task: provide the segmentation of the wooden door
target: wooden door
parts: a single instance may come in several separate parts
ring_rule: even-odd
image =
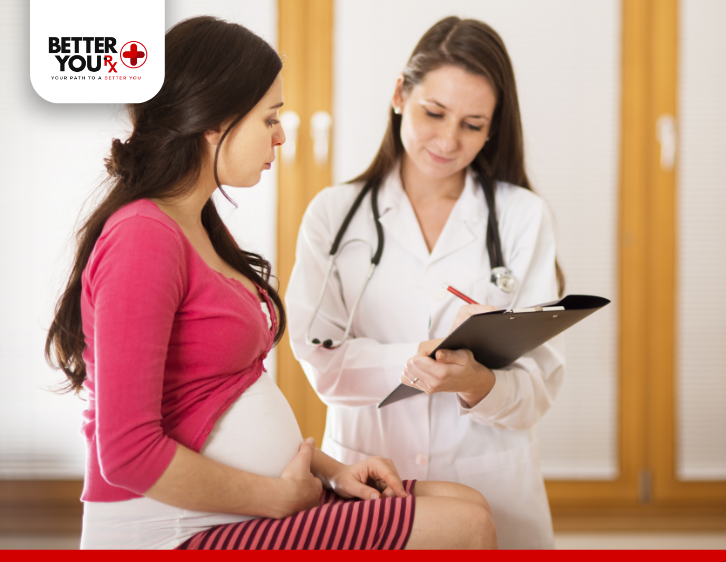
[[[325,163],[316,163],[311,136],[311,119],[319,110],[330,114],[332,110],[332,46],[333,0],[278,0],[279,51],[283,58],[284,112],[294,112],[300,122],[295,141],[296,153],[294,158],[280,158],[278,193],[278,275],[283,297],[295,262],[295,249],[298,232],[305,209],[317,192],[331,184],[330,155]],[[325,422],[326,409],[308,382],[302,369],[292,353],[287,334],[278,346],[278,384],[292,406],[304,437],[314,436],[317,445],[321,446]]]

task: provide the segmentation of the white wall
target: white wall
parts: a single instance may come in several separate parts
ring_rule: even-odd
[[[601,295],[614,300],[617,288],[616,250],[620,75],[620,2],[616,0],[504,0],[419,0],[413,3],[402,0],[338,0],[335,5],[334,181],[346,181],[366,169],[382,139],[394,83],[420,36],[439,19],[451,15],[478,18],[490,24],[501,34],[513,61],[519,91],[530,179],[553,210],[558,238],[558,257],[567,277],[567,292]],[[567,375],[556,404],[539,425],[542,448],[542,467],[548,478],[613,478],[617,476],[617,390],[616,305],[612,305],[567,332]]]
[[[4,0],[0,5],[0,49],[4,59],[0,69],[0,292],[0,414],[0,478],[76,478],[83,475],[84,447],[79,431],[84,402],[70,395],[59,396],[46,391],[63,380],[43,362],[43,347],[53,308],[69,266],[74,224],[85,200],[104,177],[103,161],[114,137],[124,138],[127,133],[122,107],[105,105],[54,105],[39,98],[30,85],[28,52],[29,9],[27,0]],[[225,202],[220,205],[222,214],[241,245],[261,253],[274,262],[276,251],[276,180],[273,172],[257,188],[231,193],[240,205],[238,211]],[[277,4],[275,0],[223,0],[200,2],[169,0],[166,4],[168,26],[185,17],[205,13],[242,23],[275,45],[277,30]]]
[[[680,154],[678,160],[678,297],[677,310],[678,326],[676,355],[677,359],[677,476],[684,480],[726,480],[726,379],[723,369],[726,364],[726,295],[724,291],[726,226],[723,216],[726,209],[726,182],[723,165],[726,148],[726,37],[722,31],[726,19],[726,3],[715,0],[682,0],[680,4],[679,109]]]

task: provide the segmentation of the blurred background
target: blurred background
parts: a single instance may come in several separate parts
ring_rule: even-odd
[[[499,31],[513,60],[520,97],[529,177],[555,216],[559,259],[567,279],[567,292],[601,295],[612,300],[611,306],[567,332],[567,372],[558,401],[538,426],[558,548],[726,548],[726,295],[723,291],[726,193],[722,162],[726,153],[726,2],[719,0],[378,0],[166,0],[166,27],[192,15],[209,14],[245,25],[274,45],[284,57],[286,151],[256,188],[230,191],[239,209],[218,198],[222,215],[241,246],[270,258],[284,290],[292,268],[297,231],[306,205],[321,188],[353,178],[367,167],[382,138],[395,81],[421,34],[448,14],[481,19]],[[125,138],[129,131],[122,105],[53,105],[35,94],[28,77],[29,8],[26,0],[0,2],[0,130],[0,389],[0,548],[77,548],[80,529],[80,494],[85,452],[79,430],[83,399],[52,393],[63,381],[43,360],[45,333],[71,260],[74,227],[97,196],[112,138]],[[285,340],[268,359],[268,368],[291,403],[304,435],[322,439],[326,410],[308,384]]]

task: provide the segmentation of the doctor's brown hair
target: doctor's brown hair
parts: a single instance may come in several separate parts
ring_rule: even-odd
[[[86,367],[82,356],[85,346],[81,315],[81,278],[94,246],[110,216],[122,207],[142,198],[174,198],[188,193],[200,175],[205,149],[204,133],[209,130],[220,130],[222,124],[232,120],[218,144],[214,159],[214,176],[218,186],[217,161],[222,143],[234,126],[254,107],[270,88],[282,68],[280,57],[266,42],[242,26],[206,16],[186,19],[170,29],[165,36],[165,79],[160,91],[147,102],[126,105],[133,129],[129,139],[124,142],[114,138],[106,166],[109,173],[108,188],[101,202],[84,222],[76,234],[77,246],[69,280],[57,304],[46,342],[45,356],[48,363],[64,372],[69,382],[63,390],[79,392],[86,377]],[[275,344],[282,337],[286,323],[283,303],[271,282],[271,265],[261,256],[241,249],[226,228],[210,197],[202,211],[202,222],[217,253],[234,268],[266,290],[278,309],[279,323]]]
[[[496,92],[497,102],[490,127],[488,140],[470,165],[483,182],[503,181],[533,191],[525,170],[523,134],[515,79],[512,64],[502,39],[489,25],[477,20],[460,18],[452,16],[439,21],[425,33],[416,46],[403,72],[403,92],[407,93],[424,79],[427,73],[447,65],[451,65],[487,79]],[[365,172],[351,181],[381,181],[387,176],[404,153],[404,148],[400,137],[401,117],[390,108],[387,128],[381,145],[372,163]],[[559,264],[555,261],[559,295],[564,295],[565,280]]]

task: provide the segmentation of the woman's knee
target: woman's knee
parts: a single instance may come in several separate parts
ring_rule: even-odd
[[[481,507],[491,515],[492,511],[490,506],[484,495],[475,489],[460,483],[433,481],[422,482],[418,481],[415,485],[414,493],[418,496],[427,496],[450,497],[473,503]]]
[[[461,538],[465,545],[463,548],[470,549],[497,549],[496,528],[490,512],[481,505],[474,502],[468,502],[458,507],[458,519],[457,528],[461,529],[463,535]]]
[[[478,522],[478,526],[481,530],[474,539],[478,544],[474,548],[481,549],[497,549],[498,547],[496,531],[496,527],[492,517],[491,511],[485,499],[486,507],[478,506],[480,512],[476,515]]]
[[[413,530],[406,549],[497,549],[496,529],[490,513],[480,505],[463,499],[443,496],[424,496],[417,501]]]
[[[464,499],[481,507],[487,512],[491,520],[492,511],[490,505],[486,499],[484,495],[477,490],[468,486],[461,484],[456,485],[463,489],[461,492]]]
[[[461,539],[464,543],[463,548],[481,550],[489,550],[497,548],[497,530],[494,524],[491,513],[482,506],[472,502],[468,502],[462,506],[459,506],[457,528],[462,530],[462,535]]]

